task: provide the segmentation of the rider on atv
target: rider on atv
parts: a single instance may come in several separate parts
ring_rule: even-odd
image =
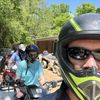
[[[38,87],[40,86],[42,87],[45,82],[43,69],[42,65],[39,61],[38,59],[37,61],[38,53],[39,49],[38,46],[37,46],[33,44],[32,45],[28,45],[26,48],[27,58],[26,60],[21,61],[17,68],[16,73],[16,80],[20,79],[24,81],[24,83],[26,86],[35,85]],[[23,88],[16,88],[16,94],[17,100],[23,100],[25,95],[24,91],[25,92]]]

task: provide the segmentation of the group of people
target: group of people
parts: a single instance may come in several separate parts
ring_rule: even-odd
[[[59,35],[59,39],[57,44],[56,55],[60,65],[61,74],[63,79],[61,86],[56,92],[49,94],[46,95],[38,99],[41,100],[99,100],[100,98],[100,14],[94,13],[89,13],[85,14],[79,15],[68,21],[65,24],[62,28]],[[30,85],[34,84],[38,86],[43,86],[45,82],[42,66],[42,64],[37,60],[36,60],[38,53],[39,48],[35,45],[30,45],[26,47],[25,52],[26,50],[27,59],[22,60],[18,65],[17,67],[16,76],[16,80],[18,79],[22,79],[25,81],[25,85]],[[16,89],[16,97],[20,100],[24,97],[24,94],[19,90],[21,89]],[[10,58],[13,59],[13,56]],[[18,57],[17,60],[19,59]]]
[[[45,82],[44,74],[42,64],[37,58],[38,56],[39,47],[37,45],[33,44],[32,44],[25,46],[24,44],[20,43],[21,44],[14,45],[13,48],[13,53],[12,50],[8,53],[9,54],[5,56],[7,56],[5,61],[8,68],[11,69],[14,67],[16,67],[16,76],[15,81],[19,80],[23,80],[25,85],[27,86],[32,85],[34,85],[38,87],[40,86],[40,87],[44,88],[43,85]],[[25,91],[24,88],[20,87],[19,88],[15,88],[16,100],[24,100],[25,95]]]
[[[86,13],[88,14],[84,14],[74,17],[76,18],[71,19],[65,23],[65,24],[62,28],[59,35],[59,39],[57,44],[56,55],[60,65],[61,74],[63,79],[61,86],[56,92],[46,95],[39,99],[40,100],[83,100],[96,100],[100,99],[100,14],[94,13]],[[27,66],[25,61],[24,61],[22,62],[21,62],[19,67],[21,71],[22,70],[20,66]],[[32,59],[35,58],[31,55],[35,53],[29,52],[31,53],[28,53],[30,58]],[[17,71],[17,76],[21,77],[21,75],[20,71],[18,69]],[[43,76],[43,71],[39,71],[40,74],[38,74]],[[40,81],[41,85],[42,86],[44,82],[42,77],[42,81]],[[34,60],[29,60],[29,62],[33,61],[35,65],[35,63]],[[26,72],[25,72],[21,74],[23,75],[24,76]],[[33,77],[34,78],[35,76],[29,72]],[[32,77],[31,79],[34,84]],[[25,84],[28,84],[28,80],[27,83]],[[27,81],[27,76],[26,79]]]

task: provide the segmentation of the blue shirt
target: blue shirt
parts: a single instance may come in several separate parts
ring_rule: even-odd
[[[10,59],[10,61],[15,62],[17,66],[18,66],[18,65],[21,61],[21,60],[18,54],[18,51],[14,52],[16,53],[13,53]]]
[[[24,80],[25,81],[25,85],[33,85],[33,84],[37,86],[40,86],[39,80],[39,76],[43,75],[43,69],[42,64],[38,61],[37,60],[32,63],[28,64],[29,67],[28,70],[27,69],[27,63],[24,59],[23,62],[22,60],[17,68],[16,75],[22,79],[20,80]],[[27,73],[25,72],[27,71]]]

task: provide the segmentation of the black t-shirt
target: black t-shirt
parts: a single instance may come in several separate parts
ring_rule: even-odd
[[[61,85],[61,86],[56,92],[46,95],[39,99],[40,100],[70,100],[70,99],[67,93],[66,92],[67,87],[63,81]]]

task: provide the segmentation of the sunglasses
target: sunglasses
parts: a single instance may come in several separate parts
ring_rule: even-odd
[[[68,56],[69,56],[74,59],[79,60],[85,60],[86,59],[91,55],[96,59],[94,60],[100,61],[100,49],[94,50],[93,51],[91,50],[85,49],[87,48],[75,47],[69,47],[67,50]]]

